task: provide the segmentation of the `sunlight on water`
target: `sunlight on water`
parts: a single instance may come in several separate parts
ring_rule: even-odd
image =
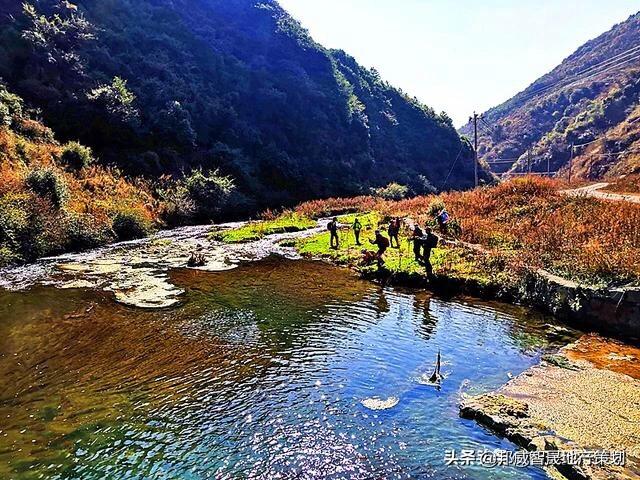
[[[156,312],[120,306],[106,293],[87,290],[63,290],[41,287],[25,292],[0,292],[0,478],[94,479],[305,478],[544,478],[543,471],[444,467],[444,451],[449,448],[515,448],[458,416],[458,401],[462,393],[478,393],[497,387],[535,363],[544,350],[566,344],[574,334],[548,325],[549,319],[517,308],[466,300],[442,300],[421,292],[395,290],[360,281],[347,272],[321,263],[270,258],[225,272],[173,271],[170,280],[187,292],[181,306]],[[432,374],[437,351],[442,351],[442,388],[421,384]]]

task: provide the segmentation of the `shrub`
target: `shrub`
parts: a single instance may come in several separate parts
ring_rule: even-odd
[[[66,230],[67,242],[66,249],[74,251],[97,247],[105,243],[109,240],[109,236],[104,227],[98,223],[92,215],[87,215],[71,214],[67,219]]]
[[[23,112],[22,99],[6,90],[5,86],[0,85],[0,126],[10,126],[12,122],[13,117],[21,117]]]
[[[132,123],[138,120],[139,113],[133,105],[136,98],[134,94],[128,89],[126,80],[116,76],[113,80],[111,84],[104,84],[88,93],[87,98],[105,110],[109,115],[111,119],[127,123]]]
[[[232,180],[227,177],[220,176],[217,171],[210,172],[206,174],[200,169],[196,169],[181,182],[196,206],[198,216],[202,219],[210,220],[218,213],[228,200],[235,187]]]
[[[186,188],[182,185],[169,185],[168,187],[157,191],[158,196],[162,202],[162,210],[161,214],[164,221],[171,226],[186,224],[193,220],[196,215],[197,207]]]
[[[386,200],[400,200],[406,197],[409,191],[409,187],[393,182],[386,185],[388,186],[378,188],[374,190],[375,195]]]
[[[431,201],[428,207],[428,215],[432,218],[436,217],[442,210],[446,208],[445,203],[439,198],[435,198],[435,199]]]
[[[88,166],[94,162],[92,151],[89,147],[84,146],[78,142],[68,142],[63,148],[61,156],[61,162],[75,170],[79,170]]]
[[[10,112],[8,106],[2,103],[0,103],[0,126],[7,126],[11,125],[12,117]]]
[[[41,168],[30,171],[25,180],[27,187],[40,197],[50,201],[53,206],[57,208],[62,208],[68,197],[68,190],[64,179],[51,169],[44,168]]]
[[[16,249],[19,243],[20,238],[28,227],[28,214],[27,210],[29,202],[29,195],[19,195],[11,193],[11,194],[0,196],[0,245],[4,245]]]
[[[39,122],[34,120],[23,118],[14,119],[14,129],[23,136],[35,141],[39,141],[52,142],[54,139],[53,131]]]
[[[5,246],[0,245],[0,268],[14,264],[20,262],[21,258],[18,254],[9,248]]]
[[[150,230],[150,226],[147,220],[143,216],[136,212],[132,211],[120,211],[114,217],[112,223],[112,228],[114,233],[118,240],[125,241],[143,238],[149,234]]]

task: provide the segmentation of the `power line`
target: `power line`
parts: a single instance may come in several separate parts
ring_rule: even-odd
[[[577,83],[582,82],[597,75],[603,74],[620,67],[634,60],[640,60],[640,55],[638,55],[607,67],[605,69],[594,72],[582,78],[577,78],[573,76],[568,78],[566,77],[560,80],[542,88],[529,93],[523,96],[517,98],[518,101],[525,102],[556,87],[561,88],[565,88]],[[569,83],[565,83],[568,79]],[[576,78],[575,81],[571,78]]]
[[[610,64],[623,60],[619,57],[625,57],[636,51],[640,50],[640,44],[619,54],[617,54],[607,59],[573,74],[566,76],[540,88],[525,94],[524,97],[520,97],[519,100],[526,100],[560,84],[568,80],[575,79],[596,69],[606,67],[605,70],[597,73],[602,73],[611,66]],[[629,59],[625,59],[620,64],[626,63],[628,60],[632,60],[636,57]],[[588,75],[589,76],[595,74],[595,72]]]
[[[442,189],[446,185],[452,173],[454,168],[457,163],[460,156],[463,150],[465,144],[461,144],[461,147],[453,163],[452,164],[450,169],[442,185]]]

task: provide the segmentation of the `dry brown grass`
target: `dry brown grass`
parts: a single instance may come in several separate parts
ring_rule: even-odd
[[[640,173],[635,175],[630,175],[619,178],[612,182],[610,184],[605,190],[618,193],[623,193],[640,194]]]
[[[123,177],[117,170],[94,165],[78,171],[66,168],[58,162],[61,146],[54,141],[32,140],[5,127],[0,132],[0,224],[0,265],[15,261],[26,260],[71,249],[91,247],[114,239],[111,222],[118,213],[126,213],[151,224],[158,219],[160,206],[153,197],[148,185],[140,181],[131,181]],[[38,169],[51,170],[66,185],[67,197],[63,208],[55,208],[52,204],[29,189],[25,181],[29,173]]]
[[[384,215],[408,217],[420,223],[432,222],[431,205],[436,202],[443,202],[462,228],[461,240],[483,246],[493,254],[499,256],[512,268],[544,268],[561,275],[590,282],[640,282],[640,204],[564,196],[561,192],[564,185],[554,180],[535,177],[526,177],[508,181],[497,186],[481,188],[465,192],[453,192],[392,202],[366,197],[308,202],[299,206],[297,211],[313,216],[320,216],[341,211],[366,211],[375,210]]]

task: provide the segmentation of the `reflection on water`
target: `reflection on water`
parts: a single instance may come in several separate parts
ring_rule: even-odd
[[[350,273],[321,263],[270,259],[225,272],[213,273],[184,270],[172,272],[172,281],[188,292],[181,307],[158,311],[146,311],[117,305],[108,295],[91,291],[40,288],[25,292],[0,292],[0,478],[166,479],[244,478],[545,478],[540,470],[446,468],[442,459],[447,448],[514,448],[457,415],[457,403],[462,391],[473,393],[497,387],[535,362],[545,349],[564,345],[573,334],[546,325],[550,319],[498,304],[441,300],[424,293],[381,288],[354,278]],[[442,351],[444,382],[440,390],[420,384],[421,377],[432,372],[438,348]]]

